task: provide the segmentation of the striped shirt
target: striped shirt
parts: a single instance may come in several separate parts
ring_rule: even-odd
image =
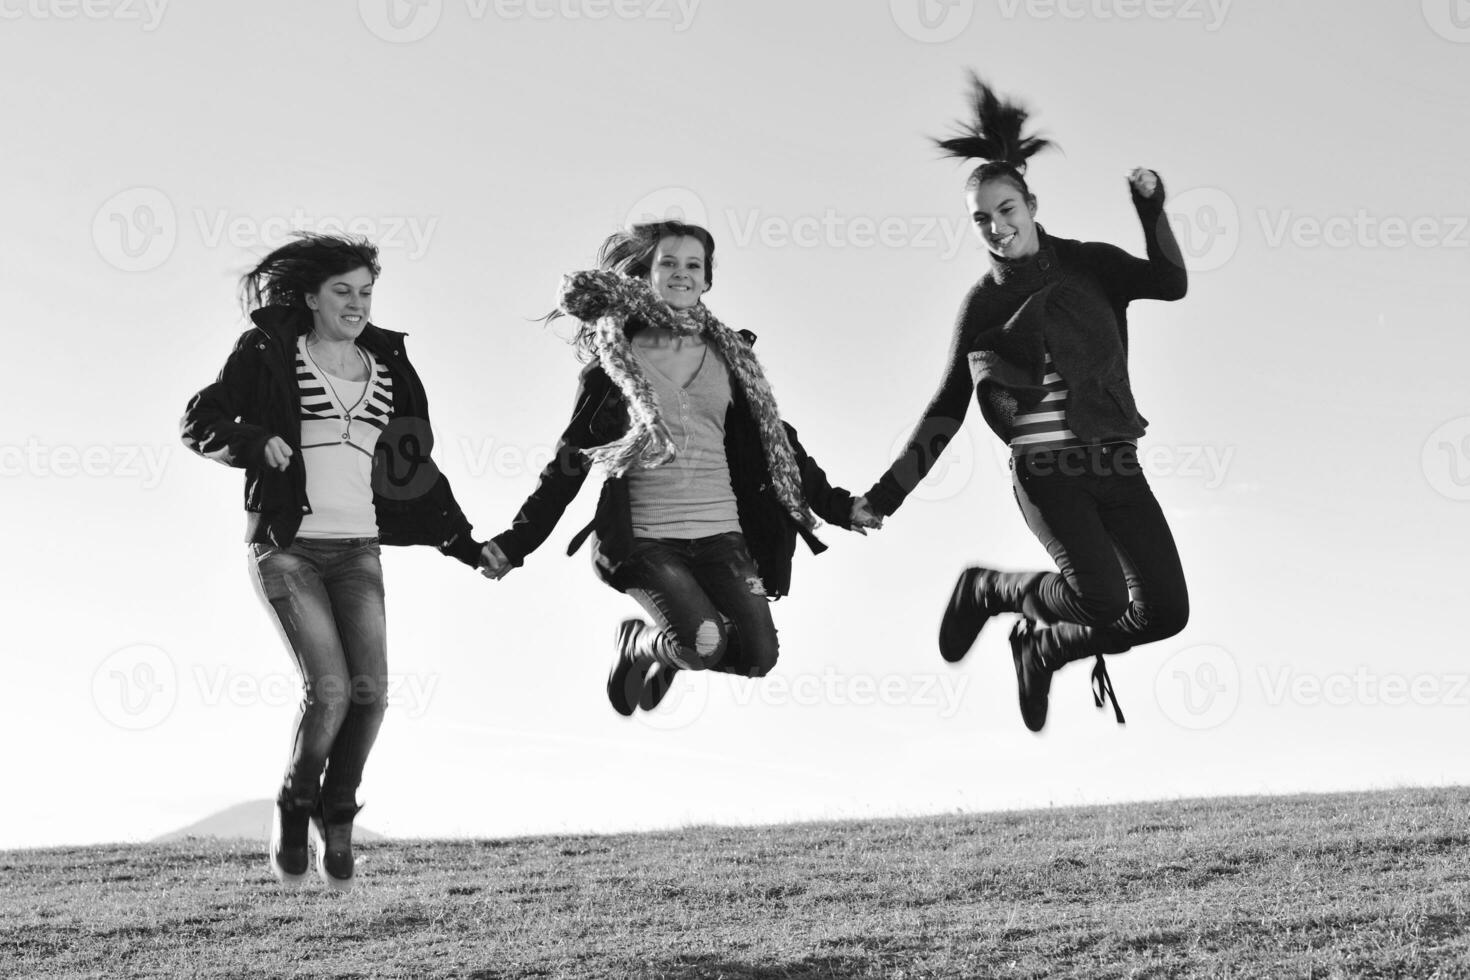
[[[1048,350],[1045,359],[1043,384],[1047,393],[1032,410],[1016,413],[1009,442],[1013,455],[1085,445],[1068,427],[1066,411],[1069,394],[1066,382],[1058,372]]]
[[[309,538],[375,537],[378,533],[371,480],[375,444],[392,417],[393,381],[387,367],[359,347],[368,369],[367,381],[351,381],[330,376],[311,359],[303,336],[298,338],[295,368],[300,394],[301,447],[311,511],[304,515],[298,535]]]

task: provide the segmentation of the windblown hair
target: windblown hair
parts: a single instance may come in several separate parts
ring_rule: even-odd
[[[701,226],[673,220],[631,225],[614,233],[604,240],[597,253],[597,267],[632,278],[647,280],[651,274],[653,258],[661,241],[669,237],[692,237],[701,243],[704,252],[706,283],[712,286],[715,243],[709,231]],[[576,334],[570,339],[582,360],[587,361],[596,357],[595,326],[590,322],[580,322]],[[542,319],[547,325],[565,314],[558,308]],[[630,323],[631,328],[636,329],[642,323]]]
[[[967,190],[993,179],[1008,179],[1029,199],[1031,195],[1024,178],[1028,158],[1054,145],[1051,140],[1024,131],[1029,115],[1028,110],[1018,103],[999,96],[973,70],[970,74],[972,119],[959,125],[960,135],[946,139],[936,139],[935,144],[949,156],[986,161],[971,172],[965,185]]]
[[[308,309],[304,296],[318,292],[326,280],[362,268],[368,269],[375,281],[381,273],[377,247],[365,238],[299,231],[292,236],[296,239],[272,251],[239,280],[239,300],[247,318],[251,312],[264,306],[278,306],[303,311]]]

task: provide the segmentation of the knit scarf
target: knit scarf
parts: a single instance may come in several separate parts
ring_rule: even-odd
[[[617,441],[584,450],[592,463],[603,465],[612,476],[619,476],[635,465],[651,469],[672,460],[678,451],[660,415],[656,393],[636,361],[625,329],[629,318],[685,336],[699,336],[716,349],[745,396],[757,424],[773,488],[782,507],[800,525],[811,531],[819,523],[803,497],[799,468],[769,384],[749,345],[734,331],[722,324],[702,303],[688,310],[674,310],[643,280],[601,270],[573,272],[563,278],[559,298],[560,310],[592,327],[596,354],[603,370],[619,388],[628,406],[630,430]]]

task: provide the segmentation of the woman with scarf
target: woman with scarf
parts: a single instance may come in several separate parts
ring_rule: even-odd
[[[1118,723],[1123,721],[1102,657],[1175,635],[1186,626],[1189,602],[1181,564],[1169,526],[1138,463],[1136,444],[1147,424],[1133,403],[1127,364],[1127,305],[1137,299],[1177,300],[1186,294],[1186,271],[1163,210],[1164,182],[1152,171],[1136,168],[1129,177],[1132,200],[1142,225],[1148,259],[1137,258],[1112,245],[1052,237],[1035,220],[1039,202],[1025,181],[1026,159],[1050,143],[1022,133],[1028,114],[972,76],[974,117],[959,137],[937,142],[949,155],[985,161],[966,180],[966,205],[991,265],[961,305],[943,378],[904,450],[865,497],[877,514],[891,516],[934,465],[964,421],[973,392],[986,423],[1010,446],[1014,495],[1029,527],[1047,549],[1059,571],[1016,572],[973,566],[960,573],[940,623],[939,651],[950,663],[964,658],[989,618],[1002,611],[1020,614],[1009,636],[1023,720],[1031,731],[1045,725],[1051,676],[1066,663],[1096,656],[1093,684],[1096,705],[1111,697]]]
[[[563,281],[558,312],[580,321],[573,343],[586,361],[571,417],[555,453],[508,530],[491,540],[486,576],[500,578],[544,542],[596,463],[607,471],[594,521],[571,543],[570,555],[591,535],[595,568],[603,581],[637,600],[654,622],[631,618],[620,625],[606,691],[614,709],[624,716],[658,705],[676,671],[712,669],[754,678],[766,675],[776,663],[779,645],[768,602],[789,592],[792,557],[798,536],[817,554],[826,548],[812,533],[819,518],[851,530],[882,524],[846,491],[833,487],[779,415],[772,392],[751,349],[754,335],[725,327],[701,302],[713,281],[713,238],[700,226],[671,221],[638,225],[607,238],[599,253],[599,270],[573,274]]]
[[[245,470],[245,503],[252,584],[276,626],[301,676],[303,690],[287,768],[277,797],[270,849],[270,870],[283,884],[298,885],[309,871],[308,828],[316,830],[318,875],[333,890],[349,890],[354,880],[352,831],[362,773],[384,717],[387,701],[386,631],[380,545],[430,545],[474,568],[486,557],[445,478],[429,456],[433,446],[424,388],[406,353],[403,335],[370,323],[373,288],[380,271],[377,247],[362,239],[302,232],[241,277],[241,301],[254,326],[240,337],[216,381],[192,396],[181,424],[183,444],[206,458]]]

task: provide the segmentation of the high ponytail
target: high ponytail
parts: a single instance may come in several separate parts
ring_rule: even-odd
[[[995,178],[1009,179],[1029,198],[1030,192],[1024,178],[1028,159],[1040,151],[1055,146],[1049,139],[1024,132],[1030,114],[1023,106],[1000,96],[972,70],[971,75],[971,119],[958,125],[959,135],[946,139],[935,139],[935,144],[948,156],[985,161],[968,175],[966,190]]]

